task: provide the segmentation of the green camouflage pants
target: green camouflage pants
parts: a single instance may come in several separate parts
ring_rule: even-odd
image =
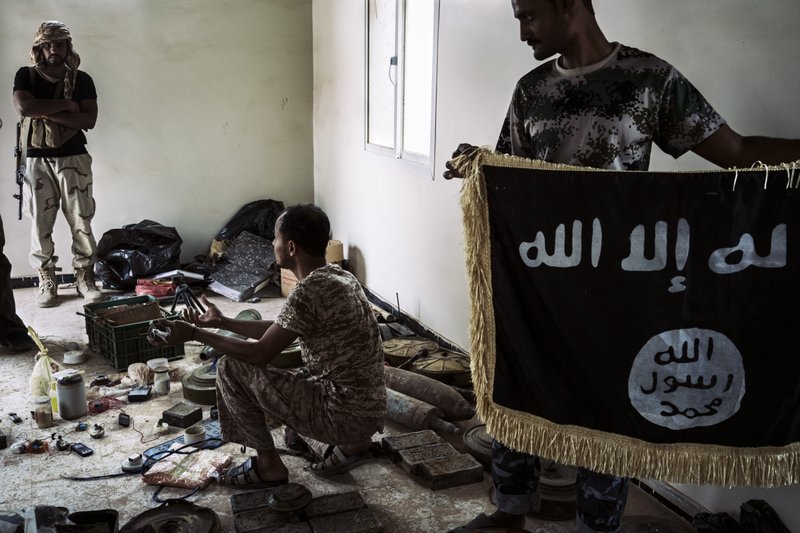
[[[383,419],[359,417],[331,410],[325,396],[321,383],[311,381],[288,370],[268,366],[261,368],[227,356],[220,358],[217,370],[217,399],[220,427],[223,440],[259,450],[266,450],[274,448],[270,425],[283,424],[293,429],[301,435],[329,445],[343,445],[359,443],[369,438],[382,427]]]
[[[59,208],[63,212],[72,234],[73,268],[81,268],[92,267],[96,261],[96,244],[90,225],[95,212],[95,204],[92,194],[92,174],[91,167],[92,157],[88,154],[48,158],[27,158],[23,196],[27,214],[32,217],[30,264],[36,269],[48,269],[55,268],[58,258],[55,254],[55,247],[52,234]]]

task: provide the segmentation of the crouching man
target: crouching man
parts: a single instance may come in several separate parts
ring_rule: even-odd
[[[203,315],[188,308],[184,313],[185,321],[162,320],[159,325],[170,329],[166,342],[173,345],[195,339],[226,354],[219,362],[217,373],[217,398],[222,439],[256,449],[257,455],[227,471],[221,479],[223,484],[243,489],[264,489],[288,482],[288,471],[277,452],[270,431],[271,422],[287,425],[287,434],[295,432],[330,445],[323,459],[308,468],[316,474],[327,475],[346,471],[370,457],[371,436],[382,427],[386,409],[382,345],[376,319],[361,287],[355,277],[338,266],[326,263],[325,252],[331,234],[327,215],[315,205],[290,206],[276,221],[274,246],[277,264],[292,271],[298,280],[275,321],[235,320],[222,315],[218,308],[202,297],[207,310]],[[306,377],[268,365],[271,360],[299,337],[303,361],[310,374]],[[256,340],[231,338],[208,331],[210,327],[231,331]]]

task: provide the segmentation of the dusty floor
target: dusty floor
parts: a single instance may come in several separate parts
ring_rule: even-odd
[[[81,441],[95,450],[89,458],[58,451],[38,455],[13,453],[7,448],[0,451],[0,510],[20,510],[31,505],[57,505],[76,511],[116,509],[120,516],[120,526],[136,515],[158,505],[151,500],[155,487],[144,484],[138,475],[83,482],[65,480],[61,476],[89,476],[119,473],[122,461],[129,456],[181,435],[182,429],[172,428],[161,436],[152,434],[153,427],[163,411],[183,399],[180,382],[172,382],[169,395],[123,407],[144,436],[118,424],[118,409],[85,418],[88,424],[102,424],[106,435],[98,440],[76,430],[76,421],[65,421],[56,417],[55,427],[38,430],[30,415],[29,383],[35,352],[19,354],[0,354],[0,429],[11,443],[21,436],[46,440],[55,432],[71,442]],[[431,532],[444,531],[464,523],[481,511],[491,512],[492,507],[488,500],[491,478],[485,474],[483,482],[439,491],[431,491],[383,457],[334,479],[321,479],[303,470],[305,460],[294,457],[284,457],[290,472],[290,481],[306,485],[315,496],[358,490],[389,532]],[[37,289],[17,289],[15,293],[19,316],[37,331],[55,360],[61,362],[65,343],[75,340],[90,357],[77,367],[84,371],[87,382],[100,374],[112,374],[114,370],[101,355],[91,353],[87,346],[84,318],[77,314],[83,311],[83,302],[72,288],[61,286],[61,306],[41,310],[33,304]],[[213,483],[190,499],[197,504],[215,510],[227,531],[234,531],[230,500],[233,490]],[[644,515],[679,520],[676,516],[636,487],[632,487],[625,515]],[[258,303],[236,303],[210,293],[210,297],[226,314],[233,315],[245,308],[256,308],[265,319],[274,317],[282,304],[282,298],[264,299]],[[528,516],[526,529],[537,532],[568,532],[574,530],[573,521],[545,522]],[[184,359],[171,362],[172,366],[190,370],[202,363],[197,356],[203,346],[189,342]],[[218,448],[233,455],[237,464],[245,457],[233,443]],[[161,498],[181,496],[187,491],[164,489]],[[387,425],[387,434],[408,432],[409,428]],[[19,413],[23,420],[21,424],[12,424],[9,412]],[[276,443],[282,445],[282,431],[276,430]],[[203,406],[203,416],[208,418],[208,406]]]

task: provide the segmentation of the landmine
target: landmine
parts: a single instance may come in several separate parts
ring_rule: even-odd
[[[429,430],[415,432],[387,437],[382,441],[385,452],[408,473],[419,476],[431,490],[438,490],[483,481],[483,467],[471,454],[461,454],[451,445],[445,442],[434,432]]]

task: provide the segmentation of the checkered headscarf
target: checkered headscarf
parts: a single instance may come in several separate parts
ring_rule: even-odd
[[[31,61],[36,65],[41,67],[44,63],[44,56],[41,45],[46,42],[50,42],[64,39],[67,43],[67,52],[65,60],[65,64],[67,68],[67,72],[64,83],[64,98],[70,100],[74,87],[77,70],[80,63],[80,57],[73,48],[70,29],[64,23],[57,21],[46,21],[40,25],[35,36],[30,55]]]

